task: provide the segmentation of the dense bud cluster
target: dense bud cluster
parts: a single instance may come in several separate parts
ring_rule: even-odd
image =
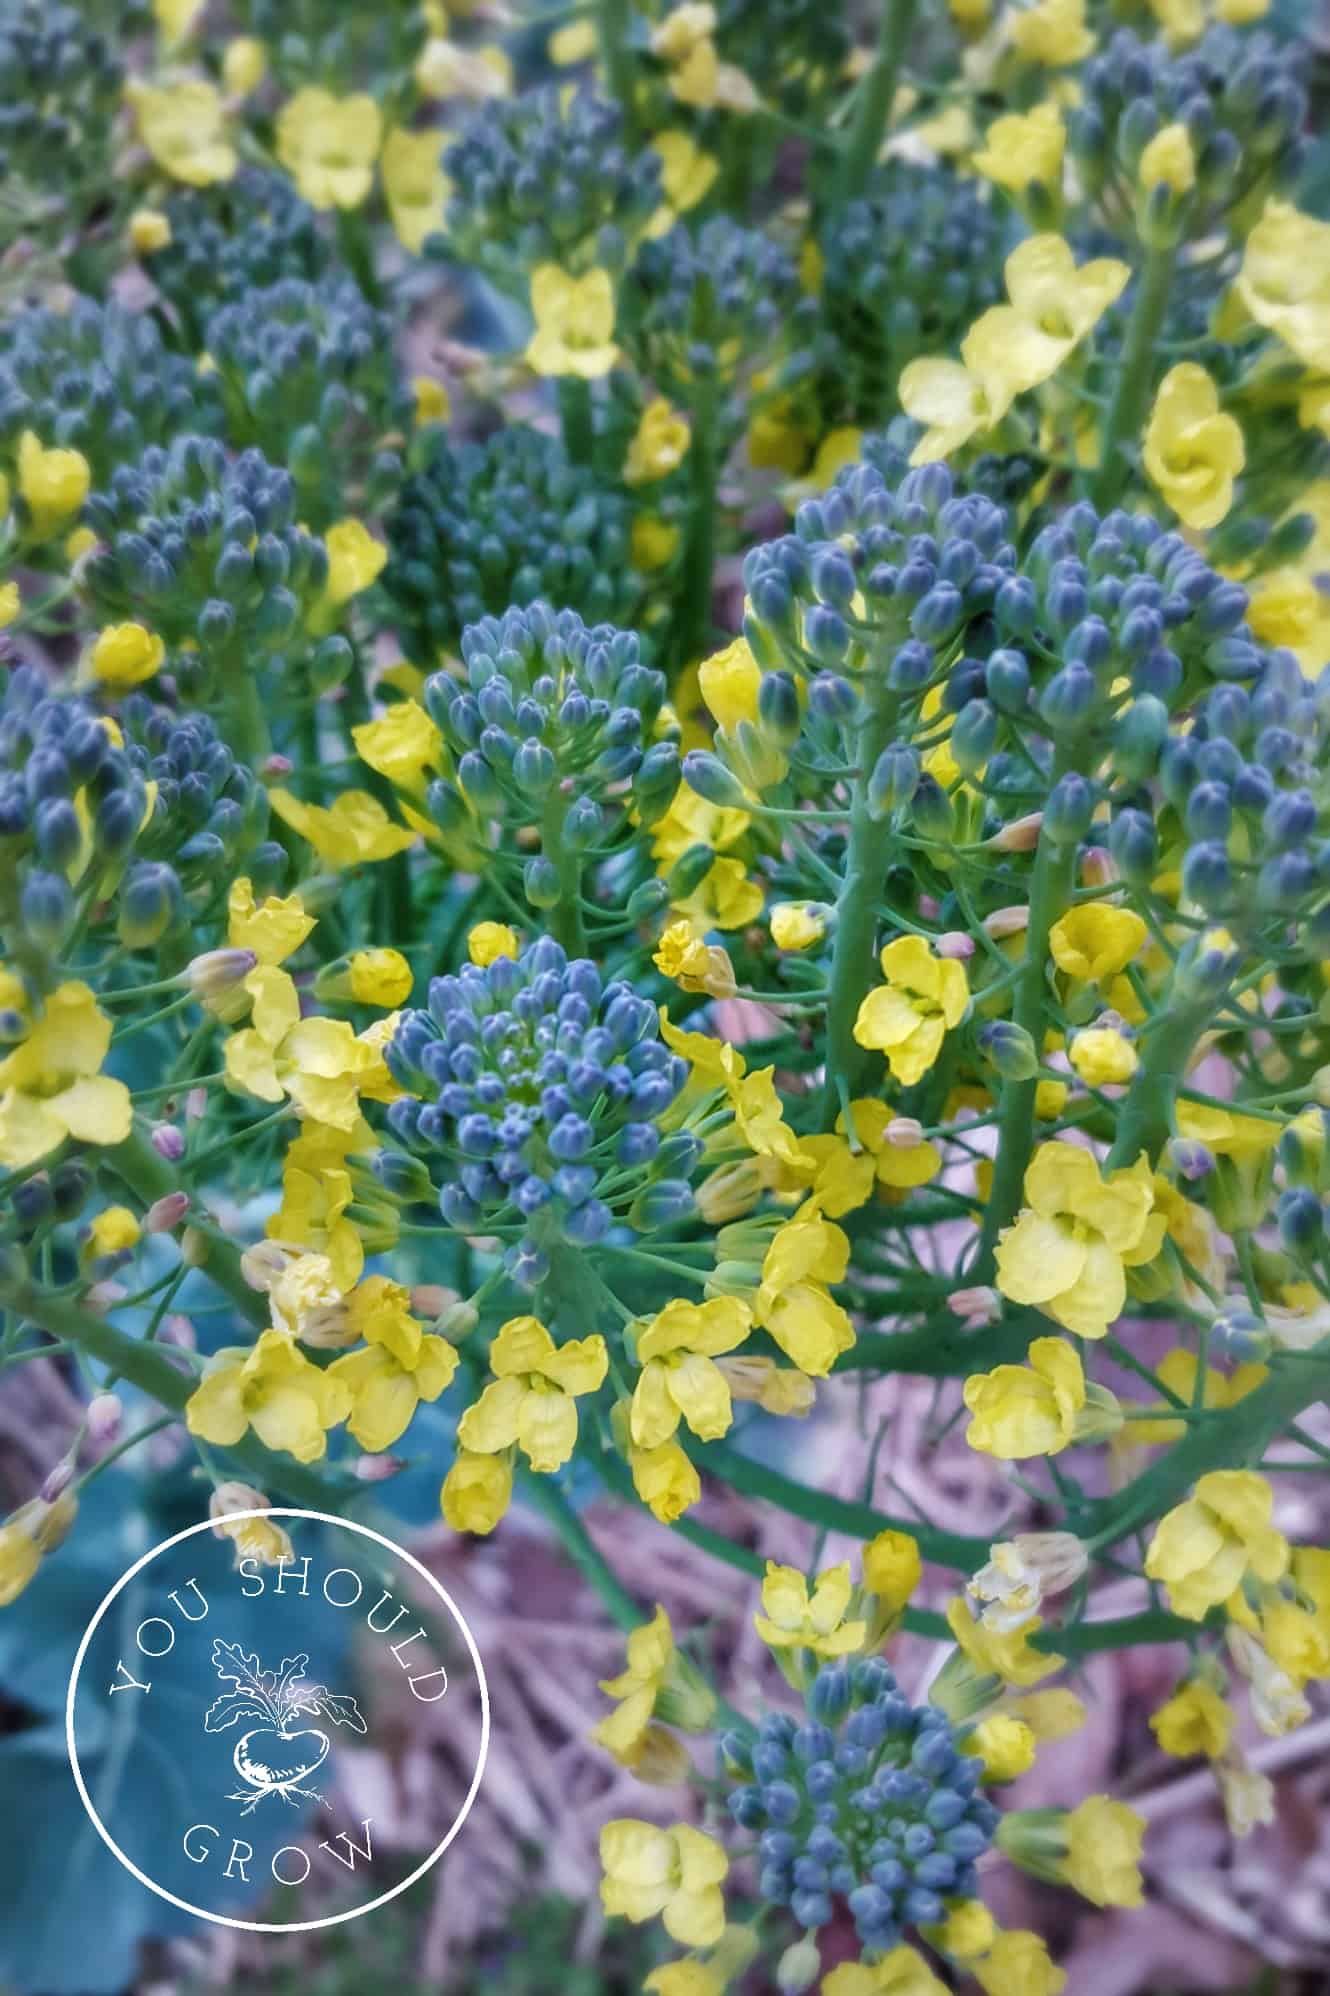
[[[222,427],[222,405],[214,376],[199,373],[190,359],[167,350],[156,322],[150,315],[78,296],[64,312],[33,306],[0,325],[0,457],[12,464],[20,436],[30,429],[45,446],[76,449],[87,459],[94,482],[105,483],[117,466],[134,463],[149,444],[164,444],[183,432],[215,435]]]
[[[218,867],[242,871],[248,849],[264,836],[267,826],[266,791],[254,772],[234,755],[209,718],[199,713],[177,714],[140,693],[131,693],[116,710],[130,763],[153,788],[153,810],[139,836],[137,856],[156,862],[170,862],[187,886],[216,880]]]
[[[839,11],[821,4],[821,0],[721,0],[717,10],[719,47],[752,81],[762,97],[801,110],[817,103],[828,85],[843,74],[853,39]]]
[[[0,20],[0,173],[6,182],[6,203],[35,221],[52,204],[61,209],[71,199],[82,214],[105,192],[95,168],[106,158],[125,73],[120,51],[78,7],[39,0],[14,0]]]
[[[643,243],[629,275],[626,334],[645,370],[663,382],[686,383],[699,376],[728,375],[742,359],[761,354],[792,316],[799,317],[799,287],[795,266],[784,248],[762,232],[742,227],[721,215],[695,229],[681,221],[659,238]]]
[[[392,554],[383,581],[404,620],[403,639],[425,657],[457,644],[464,628],[483,617],[540,600],[595,621],[627,622],[640,595],[628,558],[629,534],[628,506],[622,495],[570,459],[560,440],[528,427],[514,424],[481,443],[454,444],[438,436],[422,469],[405,481],[386,525]]]
[[[746,1777],[729,1795],[730,1812],[741,1827],[759,1832],[759,1892],[769,1902],[788,1907],[804,1928],[823,1927],[833,1919],[836,1899],[846,1900],[863,1947],[884,1950],[898,1945],[908,1927],[938,1923],[945,1915],[945,1899],[972,1897],[976,1888],[976,1863],[991,1841],[1000,1812],[978,1793],[983,1763],[960,1752],[949,1718],[934,1706],[911,1706],[884,1660],[873,1659],[825,1664],[808,1691],[808,1717],[803,1725],[785,1713],[769,1714],[753,1736],[726,1734],[721,1746],[730,1769]]]
[[[386,1056],[392,1073],[413,1095],[392,1105],[388,1121],[397,1139],[443,1167],[439,1209],[449,1224],[470,1231],[517,1221],[528,1229],[512,1265],[523,1280],[538,1280],[548,1261],[539,1243],[558,1238],[586,1245],[604,1238],[624,1197],[650,1191],[684,1208],[690,1203],[685,1180],[699,1150],[687,1135],[663,1140],[657,1124],[683,1088],[688,1067],[661,1042],[656,1008],[620,981],[604,982],[596,964],[573,959],[547,937],[512,956],[431,980],[428,1010],[404,1013]],[[613,1173],[617,1187],[612,1199],[604,1182]]]
[[[170,242],[147,259],[153,280],[201,345],[206,321],[217,306],[240,302],[289,278],[313,282],[334,267],[333,250],[314,210],[300,197],[285,176],[248,167],[217,188],[183,190],[172,195],[163,206],[170,230]]]
[[[566,833],[590,845],[600,828],[597,799],[641,777],[658,816],[677,787],[678,754],[668,741],[650,745],[666,694],[665,676],[642,662],[638,636],[603,625],[588,628],[576,614],[540,603],[471,625],[462,638],[466,683],[440,671],[426,683],[425,702],[455,755],[458,785],[476,811],[522,819],[540,818],[548,799],[573,808],[582,824],[567,824]]]
[[[171,648],[190,645],[174,662],[178,681],[192,691],[217,664],[243,659],[252,670],[255,652],[277,655],[298,635],[307,611],[326,585],[328,562],[323,544],[296,525],[297,495],[293,477],[252,448],[233,459],[213,440],[183,436],[166,449],[151,446],[135,466],[118,468],[108,485],[87,499],[85,517],[104,543],[86,562],[81,582],[92,603],[108,618],[143,616]]]
[[[567,95],[552,87],[482,106],[443,157],[454,192],[448,208],[448,252],[510,277],[550,261],[572,270],[587,262],[614,269],[622,265],[634,236],[659,203],[659,160],[650,150],[634,154],[625,146],[619,109],[585,88]]]

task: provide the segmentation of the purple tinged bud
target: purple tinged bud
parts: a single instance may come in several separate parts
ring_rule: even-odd
[[[185,1149],[184,1133],[174,1124],[164,1123],[156,1126],[152,1132],[150,1141],[158,1154],[169,1162],[178,1162],[183,1157]]]

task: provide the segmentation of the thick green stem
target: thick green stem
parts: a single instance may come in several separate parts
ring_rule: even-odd
[[[1037,1050],[1042,1050],[1045,1028],[1050,931],[1071,902],[1079,847],[1075,841],[1058,845],[1045,829],[1041,834],[1031,884],[1025,955],[1013,995],[1012,1022],[1028,1033]],[[968,1279],[979,1285],[992,1279],[998,1234],[1013,1218],[1022,1200],[1024,1178],[1033,1146],[1037,1077],[1003,1084],[992,1189],[985,1212],[977,1252]],[[1078,765],[1078,756],[1060,751],[1054,762],[1051,784]]]
[[[574,957],[583,957],[588,952],[581,899],[582,869],[579,856],[565,837],[568,801],[557,785],[547,796],[542,817],[541,837],[542,853],[558,877],[559,899],[545,914],[551,935]]]
[[[712,630],[716,508],[720,455],[716,428],[720,412],[716,382],[705,378],[697,383],[690,411],[691,434],[687,460],[690,490],[689,511],[676,612],[674,649],[676,663],[684,667],[696,663],[709,649]]]
[[[623,118],[626,137],[631,138],[635,124],[635,68],[629,30],[632,12],[630,0],[595,0],[594,14],[598,38],[600,59],[610,93],[619,105]]]
[[[901,68],[918,11],[918,0],[882,0],[883,9],[878,50],[871,66],[859,85],[854,115],[846,136],[837,191],[841,203],[861,197],[878,159],[886,134]]]
[[[237,665],[229,701],[229,743],[238,760],[256,770],[270,753],[271,741],[267,721],[259,695],[258,683],[249,667],[243,662]]]
[[[559,377],[557,392],[564,446],[570,459],[577,463],[588,464],[592,458],[594,446],[594,420],[591,385],[589,381],[574,374]]]
[[[910,1330],[898,1333],[865,1331],[858,1334],[854,1346],[835,1362],[835,1373],[879,1371],[885,1374],[901,1373],[938,1378],[961,1377],[1005,1363],[1021,1363],[1033,1339],[1048,1332],[1048,1319],[1036,1311],[1016,1311],[997,1324],[975,1332],[948,1310]]]
[[[1154,348],[1166,313],[1176,265],[1176,246],[1149,250],[1138,280],[1138,289],[1103,434],[1098,465],[1090,493],[1101,513],[1116,504],[1132,473],[1132,452],[1138,439],[1152,392]]]
[[[108,1150],[105,1155],[112,1170],[146,1207],[181,1189],[179,1172],[156,1152],[145,1135],[137,1126],[125,1142]],[[264,1298],[247,1283],[241,1269],[239,1250],[220,1231],[195,1219],[191,1223],[207,1244],[207,1257],[201,1271],[228,1296],[242,1315],[260,1328],[267,1325],[267,1308]]]
[[[1213,1002],[1206,999],[1181,1003],[1156,1015],[1143,1044],[1143,1055],[1133,1082],[1121,1105],[1114,1144],[1105,1161],[1105,1171],[1131,1167],[1143,1151],[1154,1164],[1171,1134],[1175,1101],[1191,1055],[1214,1010]]]
[[[838,904],[827,1007],[826,1074],[821,1105],[821,1128],[830,1129],[841,1104],[852,1091],[852,1080],[864,1059],[854,1037],[854,1027],[860,1006],[872,983],[878,912],[888,857],[888,840],[883,826],[871,813],[867,786],[880,756],[893,737],[900,702],[873,678],[864,689],[868,707],[859,729],[855,753],[857,768],[849,820],[845,873]]]

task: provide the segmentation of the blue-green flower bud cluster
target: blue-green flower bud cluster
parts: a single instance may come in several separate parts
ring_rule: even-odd
[[[218,434],[224,418],[216,380],[198,373],[192,361],[167,350],[156,321],[147,314],[77,296],[65,312],[32,306],[0,324],[0,459],[12,465],[21,433],[30,429],[46,447],[76,448],[88,461],[94,484],[106,483],[117,466],[134,463],[149,444],[164,443],[180,433]]]
[[[401,80],[418,56],[430,32],[425,9],[411,0],[391,0],[384,7],[347,7],[342,0],[304,0],[295,14],[286,0],[241,0],[233,10],[243,31],[262,40],[271,53],[273,72],[292,90],[308,83],[313,74],[335,94]]]
[[[509,1258],[510,1271],[526,1285],[548,1273],[548,1247],[560,1240],[587,1247],[603,1239],[617,1217],[648,1225],[657,1206],[674,1219],[692,1206],[687,1183],[702,1146],[685,1132],[664,1138],[658,1126],[687,1081],[687,1065],[661,1042],[656,1008],[621,981],[603,983],[601,969],[543,937],[520,954],[430,980],[428,1010],[405,1011],[386,1054],[389,1069],[410,1094],[391,1105],[387,1120],[398,1143],[442,1168],[439,1209],[448,1224],[468,1232],[519,1222],[526,1231]],[[380,1172],[386,1186],[411,1182],[389,1155]]]
[[[758,1832],[758,1890],[764,1901],[788,1908],[804,1929],[822,1928],[835,1918],[837,1902],[845,1901],[864,1949],[887,1950],[899,1944],[909,1928],[935,1924],[945,1917],[947,1899],[975,1896],[977,1862],[991,1842],[1001,1814],[979,1791],[983,1762],[961,1752],[950,1719],[934,1706],[911,1706],[884,1660],[876,1658],[824,1664],[808,1689],[804,1723],[784,1713],[769,1714],[754,1732],[725,1734],[721,1751],[730,1770],[743,1778],[728,1797],[731,1814],[742,1828]]]
[[[1190,232],[1197,236],[1239,202],[1254,218],[1267,195],[1287,182],[1297,169],[1307,99],[1294,73],[1292,56],[1268,37],[1215,26],[1191,49],[1175,55],[1121,28],[1080,72],[1082,100],[1068,120],[1069,145],[1080,179],[1093,200],[1124,184],[1144,197],[1137,210],[1148,242],[1154,225],[1168,233],[1176,203],[1168,188],[1139,189],[1139,167],[1147,145],[1162,131],[1178,123],[1186,128],[1196,165],[1196,185],[1188,194]]]
[[[635,151],[625,143],[619,109],[585,87],[569,94],[549,85],[479,107],[444,157],[444,169],[454,188],[447,212],[448,253],[481,266],[507,281],[516,282],[541,263],[552,262],[574,272],[594,266],[620,270],[641,227],[661,201],[659,158],[649,147]]]
[[[718,7],[717,46],[723,59],[736,65],[754,84],[762,98],[798,115],[823,104],[827,93],[839,86],[854,45],[850,29],[840,10],[825,5],[823,0],[722,0]]]
[[[483,617],[540,600],[596,622],[629,622],[640,596],[629,561],[629,507],[622,494],[600,482],[589,468],[572,463],[559,439],[517,424],[479,443],[452,444],[439,435],[424,466],[405,481],[386,524],[391,556],[382,581],[399,612],[402,637],[412,655],[426,658],[457,645],[464,629]]]
[[[370,468],[374,489],[384,493],[396,488],[401,472],[401,458],[393,451],[375,452],[381,438],[410,421],[409,399],[395,368],[392,320],[371,306],[351,277],[331,272],[313,282],[292,276],[218,309],[207,322],[206,347],[215,364],[226,409],[229,440],[238,447],[260,445],[271,460],[285,464],[296,482],[304,519],[324,525],[354,509]]]
[[[784,247],[760,231],[742,227],[725,216],[715,216],[696,229],[681,221],[662,236],[642,243],[624,290],[622,338],[648,374],[665,385],[686,389],[700,378],[725,376],[773,346],[779,334],[811,317],[816,308],[801,296],[795,265]]]
[[[235,756],[208,716],[196,713],[179,714],[138,692],[131,692],[115,708],[128,759],[152,788],[153,810],[136,843],[136,860],[170,865],[186,888],[208,885],[248,869],[246,855],[268,830],[267,793],[255,772]]]
[[[678,783],[678,751],[670,741],[654,742],[655,725],[667,696],[665,675],[642,662],[638,636],[606,625],[587,627],[575,613],[540,603],[471,625],[461,639],[466,680],[439,671],[426,682],[425,703],[455,757],[457,787],[473,811],[514,823],[542,822],[552,799],[561,814],[561,839],[585,847],[595,843],[602,829],[601,803],[616,795],[651,804],[652,820],[668,807]],[[429,791],[430,804],[446,830],[456,812],[450,784],[441,779]]]
[[[217,187],[176,192],[164,203],[172,241],[146,259],[151,276],[199,347],[204,345],[204,328],[211,313],[220,305],[239,302],[286,279],[316,280],[336,267],[333,250],[314,210],[297,193],[287,175],[247,167]]]
[[[94,610],[109,621],[130,617],[148,623],[176,653],[172,663],[179,686],[192,697],[205,693],[218,666],[253,672],[264,657],[277,664],[288,649],[304,642],[305,620],[327,585],[328,561],[324,544],[296,524],[298,504],[294,479],[252,448],[233,460],[215,440],[183,436],[165,450],[152,445],[135,466],[118,468],[107,486],[87,498],[84,516],[104,544],[86,559],[80,583]]]
[[[874,425],[892,413],[900,372],[916,356],[951,351],[974,320],[1003,298],[1004,225],[980,186],[944,164],[928,166],[893,160],[880,172],[868,196],[831,212],[819,240],[824,266],[817,348],[818,381],[828,421]]]
[[[74,196],[81,215],[105,197],[107,176],[98,172],[99,163],[109,163],[110,143],[124,80],[124,62],[110,38],[77,7],[40,0],[11,0],[0,20],[0,178],[4,179],[6,203],[21,230],[40,228],[47,215],[57,236],[66,235],[74,219],[66,202]]]

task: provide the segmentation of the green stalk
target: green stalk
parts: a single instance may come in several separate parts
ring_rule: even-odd
[[[838,178],[838,202],[842,204],[861,196],[871,176],[886,135],[900,71],[918,10],[918,0],[883,0],[878,49],[871,66],[859,85],[854,116],[847,133]]]
[[[648,1619],[644,1610],[621,1585],[562,1490],[551,1476],[521,1471],[518,1479],[522,1500],[551,1525],[567,1558],[592,1588],[611,1619],[623,1630],[629,1633]]]
[[[558,379],[557,394],[564,445],[570,459],[577,463],[588,464],[592,458],[594,446],[594,422],[591,383],[576,375],[563,375]]]
[[[717,487],[721,459],[716,431],[720,411],[716,381],[705,379],[696,384],[690,410],[691,435],[687,457],[690,491],[688,524],[682,560],[675,621],[675,662],[683,668],[696,662],[706,654],[711,642]]]
[[[885,877],[888,844],[885,828],[871,813],[867,786],[879,758],[893,737],[900,702],[871,675],[864,686],[867,709],[859,728],[854,758],[859,774],[854,778],[846,854],[846,869],[839,899],[827,1007],[826,1075],[821,1103],[819,1128],[830,1129],[840,1108],[853,1092],[853,1079],[863,1062],[863,1051],[854,1040],[854,1027],[861,1002],[872,984],[879,901]]]
[[[547,797],[542,817],[541,836],[542,854],[557,873],[560,899],[545,913],[549,931],[572,957],[583,957],[588,952],[581,898],[582,870],[579,855],[568,844],[564,835],[568,806],[567,800],[556,784]]]
[[[610,95],[617,101],[624,121],[625,138],[631,139],[635,122],[635,68],[630,37],[632,11],[630,0],[595,0],[594,11],[601,63]]]
[[[1132,472],[1132,449],[1138,441],[1152,391],[1154,349],[1166,313],[1176,265],[1177,249],[1173,245],[1149,250],[1138,281],[1139,286],[1102,439],[1098,468],[1091,485],[1091,499],[1102,513],[1115,505]]]
[[[256,769],[266,760],[271,748],[271,739],[256,680],[248,665],[241,661],[236,664],[229,702],[229,728],[230,744],[237,759]]]
[[[1120,1109],[1116,1138],[1104,1164],[1104,1172],[1132,1166],[1143,1151],[1154,1164],[1171,1134],[1174,1106],[1189,1058],[1215,1007],[1207,998],[1180,1004],[1157,1014],[1145,1038],[1140,1065]]]

